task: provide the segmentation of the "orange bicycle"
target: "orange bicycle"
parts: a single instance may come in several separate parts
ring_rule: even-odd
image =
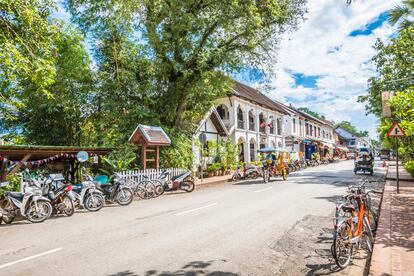
[[[336,216],[334,226],[335,228],[332,248],[332,254],[337,265],[341,268],[347,267],[350,263],[354,249],[355,248],[359,249],[360,245],[364,242],[371,253],[374,240],[372,226],[374,218],[370,209],[370,198],[369,193],[374,191],[364,192],[363,187],[365,183],[354,190],[351,190],[349,194],[344,197],[348,202],[337,206],[336,211]]]

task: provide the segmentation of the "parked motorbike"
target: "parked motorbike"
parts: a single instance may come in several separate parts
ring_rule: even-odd
[[[116,172],[113,181],[113,183],[103,184],[99,184],[97,185],[97,189],[102,192],[105,196],[105,199],[112,201],[116,200],[116,202],[120,205],[129,205],[133,200],[133,192],[131,188],[125,185],[121,177],[120,177]]]
[[[33,186],[25,187],[25,193],[5,191],[4,195],[7,202],[5,206],[1,211],[1,219],[7,224],[12,223],[15,218],[19,213],[33,223],[40,223],[49,218],[52,212],[52,206],[49,199],[43,196],[42,195],[42,191],[39,187]]]
[[[72,216],[74,214],[75,206],[74,208],[75,197],[72,191],[73,187],[72,185],[64,184],[57,188],[52,183],[51,179],[48,179],[45,184],[47,185],[47,191],[46,196],[50,199],[53,209],[53,213],[63,213],[68,216]]]
[[[163,170],[158,178],[154,180],[153,181],[156,187],[156,193],[159,195],[163,194],[165,191],[169,191],[182,190],[187,192],[191,192],[195,189],[195,185],[193,180],[191,176],[191,172],[186,172],[174,177],[170,178],[170,172]]]
[[[237,167],[234,173],[233,172],[232,180],[234,181],[246,179],[256,179],[260,174],[260,173],[257,167],[255,166],[247,168],[243,171],[243,175],[240,171],[240,167]]]
[[[83,180],[81,186],[77,185],[73,187],[77,189],[74,191],[75,201],[75,205],[86,209],[91,212],[99,211],[103,207],[105,203],[105,198],[103,192],[97,189],[94,182],[92,177],[89,175],[83,175]]]

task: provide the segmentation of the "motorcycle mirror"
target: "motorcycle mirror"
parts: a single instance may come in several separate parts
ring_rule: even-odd
[[[88,159],[88,153],[85,151],[79,151],[76,156],[77,160],[82,163],[87,161]]]

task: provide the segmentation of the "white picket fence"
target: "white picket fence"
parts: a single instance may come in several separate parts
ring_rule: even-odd
[[[184,173],[188,171],[189,170],[178,168],[169,168],[167,169],[157,169],[135,170],[131,170],[120,172],[119,175],[124,179],[126,183],[130,183],[133,182],[138,183],[144,180],[144,176],[146,176],[149,180],[153,180],[158,178],[161,173],[165,170],[170,173],[169,176],[172,177],[177,176]]]

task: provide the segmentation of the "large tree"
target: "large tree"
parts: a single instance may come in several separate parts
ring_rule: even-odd
[[[276,46],[283,32],[296,26],[298,20],[304,13],[305,0],[231,1],[209,0],[115,0],[110,2],[102,0],[91,1],[77,0],[66,0],[66,6],[73,19],[91,38],[91,42],[99,49],[97,42],[110,31],[110,36],[120,35],[142,49],[140,57],[135,57],[147,66],[137,70],[136,82],[141,85],[151,81],[151,88],[147,90],[148,108],[156,113],[162,123],[168,126],[185,126],[200,118],[215,97],[224,94],[230,84],[225,74],[247,66],[259,67],[269,62],[274,55]],[[152,70],[146,79],[140,75],[146,70]],[[112,52],[122,49],[114,46]],[[119,64],[115,63],[117,71]]]
[[[367,113],[371,113],[381,117],[381,95],[382,91],[404,91],[412,85],[414,80],[414,68],[413,64],[414,56],[414,27],[409,27],[401,32],[400,35],[392,39],[390,43],[386,44],[380,40],[377,41],[374,47],[378,53],[372,58],[372,62],[377,74],[368,80],[368,94],[359,97],[359,101],[366,103],[366,107]]]
[[[56,28],[48,20],[51,12],[55,7],[55,2],[51,0],[2,0],[0,3],[0,120],[14,118],[19,109],[23,108],[24,105],[21,100],[21,96],[26,88],[21,84],[31,82],[36,88],[32,93],[41,93],[50,97],[52,96],[48,87],[53,82],[55,70],[54,66],[56,55],[55,56],[54,41],[58,34]]]
[[[92,72],[90,69],[90,59],[83,43],[84,39],[82,35],[70,25],[59,21],[54,23],[59,34],[58,38],[54,42],[54,46],[56,58],[56,63],[54,67],[55,72],[53,82],[48,88],[53,97],[49,97],[42,93],[35,93],[38,86],[30,81],[22,81],[22,92],[20,98],[20,102],[25,106],[17,111],[15,120],[3,120],[9,130],[9,136],[17,137],[20,133],[24,138],[23,142],[32,144],[51,145],[75,145],[90,144],[94,142],[89,140],[91,133],[83,128],[88,127],[88,119],[94,109],[90,104],[90,95],[93,90],[92,81]]]

